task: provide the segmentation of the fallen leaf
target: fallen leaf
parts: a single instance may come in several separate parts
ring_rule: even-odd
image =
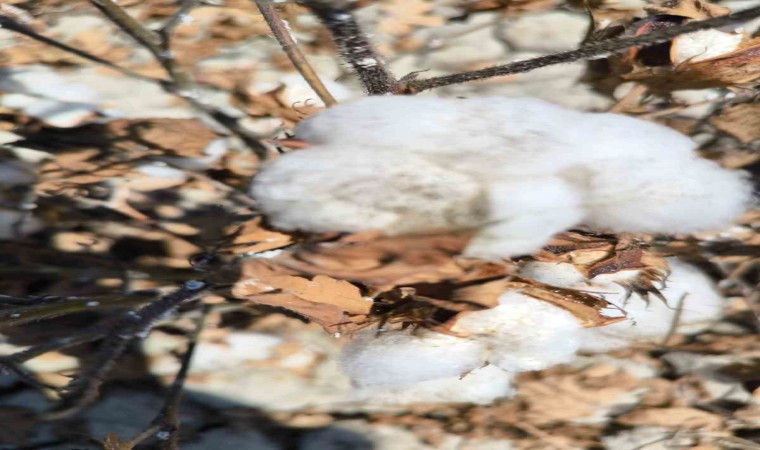
[[[346,281],[337,280],[328,276],[318,275],[311,279],[305,278],[261,258],[254,258],[242,262],[240,280],[232,287],[232,293],[235,297],[247,299],[255,303],[285,308],[309,319],[321,325],[328,331],[342,330],[342,325],[348,321],[351,316],[361,316],[362,319],[369,314],[372,301],[364,297],[358,287]]]
[[[687,429],[710,431],[720,430],[723,426],[723,420],[720,416],[697,409],[686,407],[672,407],[670,408],[661,408],[639,409],[618,417],[617,422],[623,425],[636,426],[655,426],[682,430]]]
[[[723,109],[717,114],[710,117],[710,122],[720,130],[737,138],[740,142],[748,144],[760,139],[760,103],[744,103],[733,105]]]
[[[652,15],[658,14],[678,16],[699,20],[702,20],[726,15],[730,13],[730,9],[708,2],[700,0],[668,0],[661,3],[648,5],[644,8],[646,12]]]

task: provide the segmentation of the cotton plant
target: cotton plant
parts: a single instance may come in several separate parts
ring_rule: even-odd
[[[499,98],[455,99],[386,96],[366,98],[335,106],[298,124],[295,136],[313,145],[308,149],[286,154],[265,166],[252,185],[252,193],[272,224],[282,229],[318,232],[380,230],[390,235],[466,229],[478,230],[464,255],[493,259],[529,254],[544,246],[554,234],[584,224],[599,231],[677,234],[720,228],[742,213],[751,203],[751,187],[744,173],[726,170],[694,153],[695,144],[687,137],[667,127],[616,114],[576,112],[532,98]]]
[[[751,187],[744,173],[727,170],[697,155],[692,140],[667,127],[621,115],[577,112],[531,98],[450,99],[388,96],[372,97],[340,104],[299,123],[294,135],[311,146],[285,155],[265,165],[252,184],[252,193],[271,224],[281,229],[312,232],[380,230],[387,235],[419,234],[440,231],[475,230],[462,256],[495,260],[530,254],[544,247],[555,234],[581,226],[604,232],[687,233],[724,227],[751,204]],[[587,330],[571,312],[511,289],[503,292],[494,308],[457,314],[446,334],[430,330],[370,330],[357,334],[342,352],[341,365],[357,389],[357,398],[379,403],[451,401],[481,403],[515,395],[512,379],[519,372],[543,369],[572,360],[577,352],[611,350],[642,342],[659,342],[673,332],[696,333],[720,316],[723,299],[700,271],[671,259],[671,271],[660,291],[667,301],[633,293],[626,285],[642,275],[638,270],[625,270],[588,279],[571,264],[532,261],[522,266],[520,275],[548,285],[584,291],[628,313],[624,321]]]

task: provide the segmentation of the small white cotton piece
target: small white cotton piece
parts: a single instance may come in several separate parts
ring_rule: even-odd
[[[373,331],[361,333],[344,348],[340,359],[342,368],[356,386],[360,388],[377,386],[382,387],[402,387],[425,381],[457,377],[483,365],[483,345],[479,342],[425,330],[419,330],[416,334],[406,331],[387,331],[378,335]]]
[[[736,50],[744,39],[743,33],[739,32],[725,32],[714,29],[707,29],[681,35],[674,39],[671,48],[670,54],[673,64],[678,65],[684,63],[693,63],[705,60],[725,54]]]
[[[254,180],[252,193],[259,203],[261,209],[275,226],[285,229],[297,229],[314,232],[341,231],[351,232],[378,229],[390,234],[409,233],[473,227],[479,225],[486,217],[486,195],[479,183],[465,175],[434,166],[412,155],[380,151],[372,153],[336,151],[331,147],[315,147],[285,155],[267,166]]]
[[[582,330],[581,350],[599,352],[623,348],[638,343],[661,343],[673,329],[678,333],[692,334],[704,330],[721,317],[725,300],[717,291],[710,279],[696,268],[673,258],[668,258],[670,273],[664,285],[660,290],[667,303],[652,294],[645,299],[628,291],[620,284],[637,276],[639,271],[626,271],[596,277],[590,280],[580,280],[572,274],[573,266],[567,263],[557,264],[541,262],[531,262],[521,267],[520,274],[554,286],[581,290],[600,297],[626,311],[628,317],[623,321],[600,327]],[[679,303],[682,309],[678,313]],[[551,274],[554,269],[558,274]]]
[[[488,365],[474,370],[463,375],[431,380],[398,387],[392,386],[358,389],[355,394],[358,400],[378,405],[404,405],[424,403],[467,403],[483,405],[489,404],[498,399],[510,398],[517,393],[512,384],[515,375],[492,365]]]
[[[598,164],[588,182],[585,204],[587,211],[585,222],[589,227],[617,232],[686,233],[704,230],[717,229],[729,223],[749,207],[752,199],[751,186],[742,172],[727,170],[710,161],[695,157],[691,158],[644,161],[618,161]]]
[[[539,370],[570,361],[579,347],[582,328],[578,320],[569,312],[553,305],[514,291],[507,291],[499,297],[500,305],[494,308],[469,313],[458,319],[452,328],[453,332],[466,334],[472,339],[484,342],[488,347],[488,362],[506,371],[518,371]]]
[[[478,231],[465,250],[464,255],[487,259],[496,259],[523,254],[529,254],[545,245],[553,235],[578,223],[583,219],[582,198],[572,185],[557,177],[542,177],[490,184],[489,199],[489,223]]]

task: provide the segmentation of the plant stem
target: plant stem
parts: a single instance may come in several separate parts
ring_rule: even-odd
[[[523,73],[547,66],[566,63],[603,56],[608,53],[622,50],[631,47],[641,47],[666,42],[679,35],[709,28],[714,28],[745,21],[760,16],[760,7],[755,7],[729,15],[701,21],[690,22],[680,26],[667,28],[651,33],[638,36],[611,39],[575,50],[543,56],[513,63],[467,72],[425,79],[414,79],[409,76],[402,78],[399,93],[412,94],[439,87],[518,73]]]
[[[305,6],[329,29],[343,59],[351,65],[369,95],[383,95],[396,92],[398,83],[395,77],[386,66],[384,60],[374,49],[362,31],[355,19],[346,6],[346,2],[326,0],[300,0],[299,4]]]
[[[336,104],[337,102],[324,85],[314,70],[298,47],[296,42],[285,22],[279,15],[271,0],[254,0],[261,13],[281,47],[299,73],[324,103],[325,105],[330,106]]]

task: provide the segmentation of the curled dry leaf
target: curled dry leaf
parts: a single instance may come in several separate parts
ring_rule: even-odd
[[[533,258],[540,262],[569,263],[573,264],[580,273],[589,278],[604,274],[611,274],[626,270],[639,270],[647,272],[667,272],[667,264],[664,258],[649,250],[649,244],[636,236],[623,234],[619,235],[589,235],[572,232],[558,234],[545,248],[535,254]]]
[[[241,225],[236,225],[227,230],[227,234],[234,236],[232,240],[225,248],[233,254],[252,254],[281,248],[290,245],[293,241],[293,236],[272,230],[266,227],[261,217],[256,217],[247,221]]]
[[[481,284],[462,288],[456,291],[454,297],[458,301],[465,301],[490,307],[498,306],[498,297],[508,290],[517,291],[539,300],[547,302],[566,310],[575,316],[583,326],[588,328],[602,326],[620,321],[625,318],[625,313],[599,297],[577,290],[560,288],[521,277],[512,276],[500,280],[496,280]],[[608,314],[614,311],[614,316]],[[455,322],[456,318],[450,322]]]
[[[756,38],[749,41],[743,42],[737,50],[697,62],[688,62],[675,66],[652,67],[640,69],[621,76],[625,80],[642,82],[654,90],[663,91],[669,91],[683,89],[702,89],[712,87],[739,86],[752,83],[760,78],[760,38]]]
[[[380,291],[388,290],[396,286],[418,283],[432,283],[448,280],[459,279],[479,270],[488,263],[454,258],[466,247],[471,235],[469,233],[415,236],[382,237],[365,241],[356,241],[358,235],[352,235],[342,240],[332,243],[304,246],[291,253],[277,258],[277,262],[290,269],[309,274],[320,274],[370,285]]]
[[[720,130],[731,135],[743,143],[750,143],[754,141],[760,140],[760,103],[746,103],[730,106],[725,108],[718,114],[711,117],[710,122]]]
[[[232,287],[232,294],[237,297],[246,299],[255,303],[285,308],[318,323],[330,332],[343,331],[352,324],[352,318],[358,318],[357,323],[362,321],[369,314],[372,302],[363,296],[359,288],[351,283],[322,275],[317,275],[310,279],[300,276],[294,271],[289,270],[264,259],[259,258],[247,260],[242,263],[240,280]]]

